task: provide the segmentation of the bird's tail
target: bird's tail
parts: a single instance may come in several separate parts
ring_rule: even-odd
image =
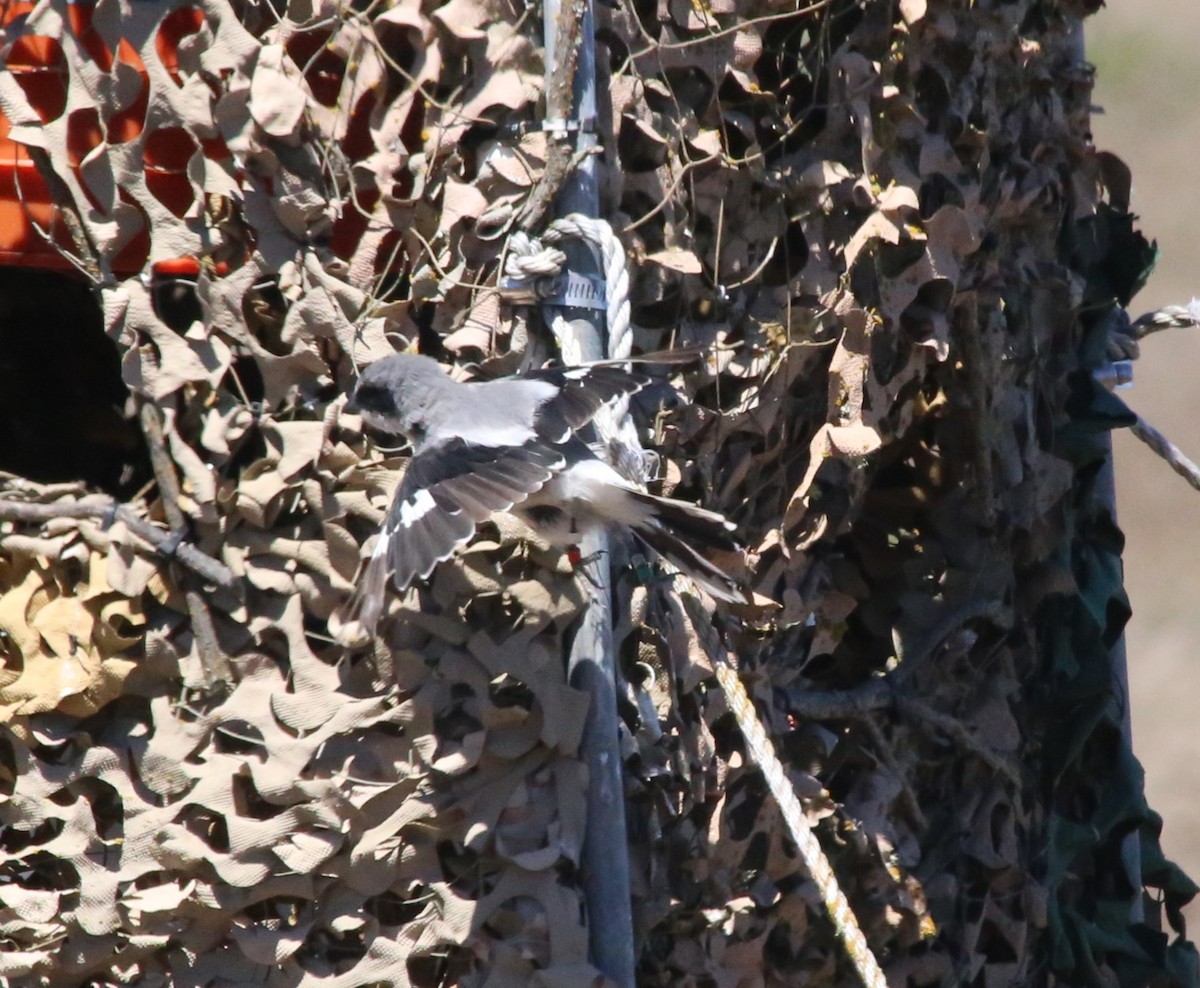
[[[648,546],[718,599],[734,603],[750,603],[751,597],[736,579],[697,550],[696,545],[725,552],[739,553],[743,550],[732,534],[734,526],[721,515],[686,502],[635,491],[634,498],[650,510],[650,517],[643,522],[633,522],[633,532]]]
[[[648,515],[662,528],[680,537],[712,549],[728,551],[739,551],[741,547],[733,535],[734,525],[719,513],[699,507],[688,502],[660,496],[637,490],[630,490],[631,498],[648,510]]]

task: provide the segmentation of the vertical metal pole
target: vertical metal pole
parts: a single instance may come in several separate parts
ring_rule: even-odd
[[[1121,729],[1124,741],[1132,752],[1133,744],[1127,654],[1125,636],[1123,632],[1110,650],[1109,657],[1114,691],[1123,704]],[[1130,906],[1130,923],[1144,922],[1143,885],[1140,846],[1140,833],[1135,830],[1124,837],[1121,844],[1121,854],[1127,877],[1134,891]],[[1117,504],[1113,441],[1111,432],[1105,432],[1101,440],[1104,462],[1096,481],[1095,498],[1109,514],[1115,524],[1117,520]],[[1080,66],[1086,61],[1085,37],[1082,19],[1077,17],[1072,26],[1071,38],[1075,60]]]
[[[631,899],[622,766],[619,744],[607,537],[598,533],[584,537],[580,549],[587,563],[591,597],[573,644],[568,667],[570,684],[590,695],[590,703],[582,737],[582,757],[588,769],[587,820],[581,863],[592,963],[620,988],[634,988],[635,974]],[[596,117],[596,78],[593,11],[590,0],[566,0],[567,4],[583,3],[576,52],[565,51],[556,44],[561,6],[558,0],[544,0],[547,93],[559,63],[575,55],[573,122],[587,124],[573,131],[576,154],[598,143],[591,127]],[[562,186],[555,208],[556,215],[579,213],[596,218],[600,209],[594,156],[586,156],[572,170]],[[570,321],[584,361],[606,357],[605,315],[599,310],[564,308],[560,318]],[[601,275],[596,257],[584,245],[566,247],[570,268],[582,274]]]

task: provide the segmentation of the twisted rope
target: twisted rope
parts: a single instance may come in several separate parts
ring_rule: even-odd
[[[630,282],[623,245],[606,221],[575,213],[551,222],[543,238],[545,243],[553,245],[569,238],[580,239],[599,249],[606,285],[606,317],[608,329],[608,356],[613,359],[625,359],[631,355],[633,339],[630,317],[629,286]]]
[[[1109,324],[1106,357],[1111,362],[1135,361],[1140,355],[1139,341],[1152,333],[1171,328],[1194,328],[1200,326],[1200,300],[1193,299],[1186,305],[1173,305],[1149,312],[1131,323],[1125,309],[1113,309],[1107,317]],[[1107,387],[1112,387],[1103,380]]]
[[[631,356],[633,343],[629,289],[630,282],[623,245],[606,221],[575,213],[552,221],[540,240],[518,231],[510,238],[504,273],[510,280],[527,281],[537,277],[552,277],[561,273],[566,264],[566,254],[555,246],[569,239],[581,240],[598,250],[605,280],[606,317],[608,358],[620,360]],[[629,414],[629,399],[627,395],[601,410],[593,420],[598,438],[618,471],[631,480],[643,484],[652,476],[658,459],[642,449],[636,428]],[[551,324],[565,362],[570,365],[583,362],[579,344],[565,320],[555,319]]]
[[[542,242],[521,231],[516,231],[509,239],[504,271],[506,277],[519,281],[527,281],[537,277],[551,277],[561,273],[566,263],[566,255],[559,249],[546,247]]]
[[[1200,491],[1200,467],[1189,458],[1159,431],[1147,423],[1141,416],[1137,416],[1130,431],[1167,462],[1171,469],[1182,477],[1195,489]]]
[[[762,773],[779,807],[789,834],[797,846],[807,870],[817,887],[824,907],[865,988],[887,988],[887,981],[838,882],[832,867],[809,824],[802,805],[754,706],[709,615],[701,603],[698,589],[684,574],[678,574],[686,581],[682,598],[690,622],[713,665],[715,674],[744,737],[749,756]]]
[[[1135,339],[1140,339],[1153,332],[1171,328],[1189,328],[1200,326],[1200,300],[1192,299],[1186,306],[1182,305],[1168,306],[1143,315],[1133,322],[1130,328]]]

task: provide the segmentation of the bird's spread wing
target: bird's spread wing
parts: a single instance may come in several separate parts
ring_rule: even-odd
[[[506,510],[541,488],[564,461],[561,452],[539,441],[512,447],[477,446],[456,439],[425,449],[414,456],[396,492],[373,554],[359,585],[382,586],[379,568],[390,574],[397,589],[404,590],[414,579],[426,577],[437,563],[449,557],[457,547],[469,539],[478,524],[497,511]]]
[[[534,426],[539,436],[552,443],[565,443],[574,432],[590,421],[606,403],[620,396],[636,393],[649,383],[649,378],[642,374],[614,366],[593,365],[584,367],[550,368],[528,372],[522,375],[522,379],[546,382],[558,389],[557,395],[538,406]]]

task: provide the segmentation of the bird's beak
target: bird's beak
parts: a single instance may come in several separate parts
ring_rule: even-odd
[[[357,404],[355,400],[355,393],[351,393],[343,407],[344,413],[355,415],[360,414],[361,409]]]

